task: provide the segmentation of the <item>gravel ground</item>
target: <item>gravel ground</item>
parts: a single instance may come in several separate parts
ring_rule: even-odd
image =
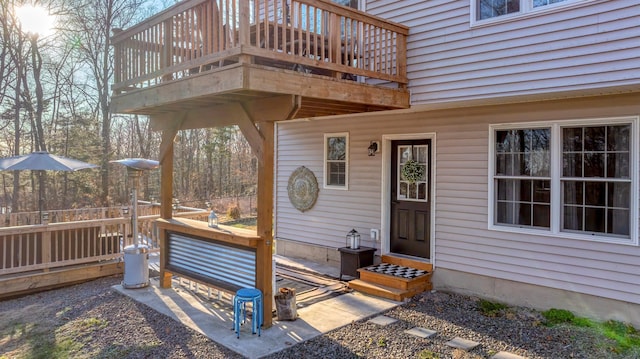
[[[459,295],[437,292],[423,294],[402,305],[383,314],[399,320],[385,328],[362,320],[291,347],[267,358],[460,358],[488,358],[500,351],[506,351],[530,358],[632,358],[636,356],[616,355],[609,350],[604,340],[578,328],[544,327],[539,314],[524,308],[510,308],[497,317],[486,317],[477,310],[477,299]],[[104,278],[78,285],[0,302],[0,358],[34,357],[29,351],[40,341],[67,338],[75,344],[65,357],[82,358],[241,358],[237,354],[163,315],[109,288],[123,279],[117,276]],[[467,353],[450,348],[444,344],[455,336],[480,342],[480,346]],[[422,339],[403,332],[414,327],[422,327],[438,331],[434,339]]]

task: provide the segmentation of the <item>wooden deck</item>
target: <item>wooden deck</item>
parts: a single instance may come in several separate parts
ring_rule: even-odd
[[[406,42],[408,28],[322,0],[187,0],[131,28],[116,34],[112,40],[115,51],[115,80],[113,86],[112,109],[113,113],[132,113],[152,115],[153,123],[161,128],[167,117],[156,117],[191,111],[214,113],[227,109],[224,105],[234,104],[261,109],[279,106],[282,101],[294,102],[291,112],[274,119],[281,120],[405,108],[409,107],[406,71]],[[259,122],[275,120],[267,117],[254,119]],[[199,127],[216,127],[209,122]]]
[[[149,115],[153,130],[162,131],[162,142],[159,149],[162,181],[161,198],[173,198],[173,142],[179,130],[237,125],[249,143],[258,161],[259,184],[257,191],[258,210],[256,240],[246,247],[255,252],[255,286],[262,291],[265,298],[272,298],[273,207],[275,122],[303,118],[408,108],[410,104],[407,75],[406,52],[408,28],[325,0],[185,0],[128,29],[115,33],[112,39],[114,50],[114,78],[111,112]],[[173,216],[169,202],[164,201],[160,213],[164,236],[183,241],[211,242],[221,239],[216,231],[202,229],[194,239],[191,224],[179,225],[171,221]],[[170,287],[171,266],[161,267],[162,287]],[[263,325],[271,326],[271,300],[264,303]],[[216,284],[215,274],[202,275],[191,269],[193,278]],[[161,264],[169,253],[164,247],[161,251]]]
[[[103,276],[122,273],[123,248],[133,243],[130,217],[109,217],[110,214],[120,211],[120,208],[60,211],[59,219],[72,218],[74,221],[64,222],[13,226],[0,228],[0,299],[88,280]],[[147,245],[150,252],[160,252],[160,245],[155,220],[159,218],[159,214],[143,215],[138,218],[138,230],[143,244]],[[189,217],[204,223],[210,211],[200,210],[193,210],[174,214],[179,217]],[[78,218],[89,214],[93,216],[104,216],[100,218],[82,219]],[[17,215],[11,215],[11,221],[24,219]],[[148,205],[146,212],[155,210]]]

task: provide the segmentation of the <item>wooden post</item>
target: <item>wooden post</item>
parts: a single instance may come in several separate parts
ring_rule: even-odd
[[[240,8],[239,14],[239,27],[238,31],[239,39],[239,46],[250,46],[250,7],[249,0],[238,0]],[[239,57],[239,63],[251,63],[251,57],[245,54],[241,54]]]
[[[41,247],[42,253],[42,263],[46,265],[44,272],[49,272],[49,267],[51,263],[52,258],[51,251],[51,232],[49,231],[47,225],[47,230],[42,231],[41,243],[42,249]]]
[[[161,200],[160,217],[164,219],[172,219],[172,199],[173,195],[172,191],[173,173],[173,141],[177,132],[177,128],[163,131],[160,155],[161,173]],[[171,288],[171,283],[172,273],[165,270],[165,264],[167,260],[167,255],[166,236],[164,231],[160,231],[160,288]]]
[[[397,69],[396,70],[396,75],[400,77],[406,79],[407,73],[407,37],[403,34],[397,32],[396,47],[396,52],[395,56]],[[399,88],[406,89],[408,84],[405,82],[403,83],[399,83]]]
[[[173,64],[174,47],[173,40],[173,19],[171,18],[163,22],[164,32],[164,37],[163,50],[161,58],[161,62],[160,66],[162,72]],[[173,76],[172,74],[164,74],[162,78],[163,81],[168,81],[172,80]]]
[[[258,175],[259,183],[257,191],[257,206],[258,210],[257,225],[257,234],[262,240],[259,245],[257,251],[256,285],[263,291],[263,304],[264,308],[263,319],[263,326],[268,327],[272,326],[273,294],[272,286],[273,230],[273,213],[274,159],[274,122],[264,122],[259,124],[259,129],[264,139],[262,160],[258,164]]]

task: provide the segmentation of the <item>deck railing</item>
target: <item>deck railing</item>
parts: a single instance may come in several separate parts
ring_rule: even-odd
[[[148,87],[201,72],[235,64],[239,62],[250,62],[337,77],[362,77],[394,82],[403,87],[407,84],[406,69],[406,45],[408,28],[376,17],[323,0],[188,0],[179,3],[129,29],[115,33],[112,39],[115,58],[114,81],[113,89],[116,94],[133,89]]]
[[[115,259],[123,256],[123,248],[134,243],[131,234],[131,218],[125,217],[87,220],[70,222],[0,228],[0,276],[37,270],[42,270]],[[150,252],[159,252],[159,235],[155,221],[160,215],[155,215],[138,216],[138,226],[141,243],[148,245]],[[205,221],[210,212],[201,210],[175,213],[176,217],[188,218]]]
[[[123,217],[123,212],[126,206],[121,208],[117,207],[81,208],[77,209],[51,210],[46,211],[48,223],[57,223],[77,221],[81,221]],[[5,213],[0,213],[0,227],[9,227],[41,224],[41,213],[36,210],[31,212]],[[138,207],[138,215],[142,216],[155,214],[159,214],[160,207],[158,203],[151,204],[147,202],[140,201]]]

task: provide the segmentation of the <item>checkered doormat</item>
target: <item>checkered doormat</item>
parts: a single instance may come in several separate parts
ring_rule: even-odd
[[[414,268],[397,265],[386,263],[379,263],[381,264],[370,266],[365,268],[365,270],[398,277],[410,279],[418,277],[430,273],[427,271]]]

